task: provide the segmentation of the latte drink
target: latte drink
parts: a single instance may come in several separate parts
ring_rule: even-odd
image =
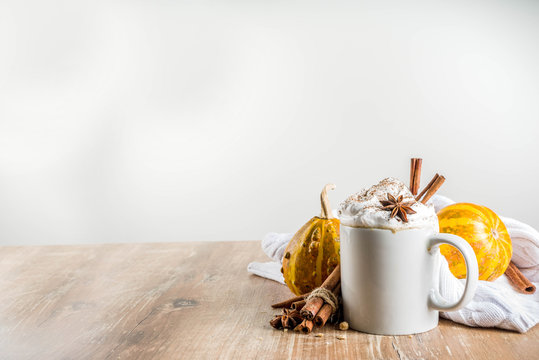
[[[340,228],[341,287],[345,319],[353,329],[373,334],[396,335],[425,332],[438,326],[438,311],[453,311],[463,306],[472,299],[478,281],[478,269],[475,255],[468,242],[455,235],[438,233],[438,221],[433,206],[416,201],[407,186],[397,179],[387,178],[380,183],[351,196],[342,203],[339,208]],[[438,246],[443,243],[453,245],[464,255],[467,268],[467,279],[464,294],[455,302],[449,302],[440,296],[437,282],[440,256]]]

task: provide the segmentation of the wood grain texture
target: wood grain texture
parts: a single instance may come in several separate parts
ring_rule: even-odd
[[[308,335],[273,330],[268,323],[273,313],[279,313],[269,305],[291,295],[286,287],[271,281],[247,274],[246,267],[251,260],[266,260],[258,242],[221,242],[215,243],[135,244],[33,247],[0,247],[0,359],[212,359],[216,358],[233,359],[315,358],[326,359],[355,358],[386,359],[433,359],[456,358],[479,359],[537,359],[539,355],[539,331],[537,327],[524,334],[492,329],[473,329],[442,320],[439,327],[429,332],[413,336],[375,336],[352,331],[342,332],[329,325]],[[344,335],[344,340],[337,339],[336,335]],[[315,333],[322,333],[324,337],[315,337]]]

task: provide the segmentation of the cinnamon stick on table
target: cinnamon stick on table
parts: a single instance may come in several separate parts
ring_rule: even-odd
[[[325,303],[316,315],[314,321],[315,325],[319,327],[323,327],[326,323],[329,318],[332,314],[333,313],[333,309],[329,304]],[[334,294],[337,298],[341,290],[341,287],[340,282],[333,291]]]
[[[306,300],[300,300],[302,301],[298,301],[291,304],[291,309],[299,311],[305,306],[306,302]]]
[[[304,319],[301,323],[294,328],[294,331],[300,331],[304,333],[310,333],[312,330],[314,325],[313,321]]]
[[[278,315],[277,315],[270,321],[270,325],[274,328],[277,329],[281,329],[283,328],[282,321],[282,317]]]
[[[307,300],[305,305],[302,309],[300,313],[303,318],[309,320],[313,320],[316,315],[324,303],[323,299],[319,297],[314,297]],[[340,265],[338,265],[333,271],[326,279],[320,287],[332,292],[340,281]]]
[[[514,286],[521,292],[528,294],[532,294],[535,293],[536,289],[535,285],[528,280],[516,266],[512,261],[511,261],[508,267],[505,272],[506,275]]]
[[[277,303],[271,305],[272,308],[288,308],[294,303],[305,299],[310,293],[310,292],[305,294],[291,298],[287,300]]]

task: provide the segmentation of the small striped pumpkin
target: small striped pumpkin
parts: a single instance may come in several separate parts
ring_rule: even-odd
[[[339,252],[340,246],[339,236],[340,236],[339,228],[340,224],[339,220],[332,216],[327,195],[327,190],[336,188],[333,184],[327,184],[321,192],[322,214],[311,219],[295,234],[288,244],[284,254],[282,271],[286,284],[294,294],[299,295],[309,292],[315,288],[320,286],[323,282],[340,262]]]
[[[494,281],[504,273],[510,262],[512,255],[512,246],[511,239],[504,224],[494,212],[486,207],[468,203],[457,203],[442,209],[438,214],[440,232],[458,235],[467,241],[472,247],[476,256],[479,268],[479,280]],[[458,278],[466,278],[466,269],[465,262],[459,251],[451,245],[441,245],[440,250],[447,260],[452,274]]]

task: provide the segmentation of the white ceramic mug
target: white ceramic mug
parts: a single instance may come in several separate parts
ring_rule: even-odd
[[[341,224],[340,231],[341,287],[345,319],[353,329],[373,334],[394,335],[421,333],[435,328],[438,323],[439,311],[453,311],[467,304],[473,297],[478,282],[478,267],[476,258],[472,248],[464,239],[452,234],[436,234],[424,229],[401,230],[394,233],[390,230],[348,227]],[[444,243],[455,246],[463,255],[466,262],[467,274],[465,289],[461,298],[456,303],[450,303],[441,297],[437,288],[438,280],[434,262],[439,245]]]

